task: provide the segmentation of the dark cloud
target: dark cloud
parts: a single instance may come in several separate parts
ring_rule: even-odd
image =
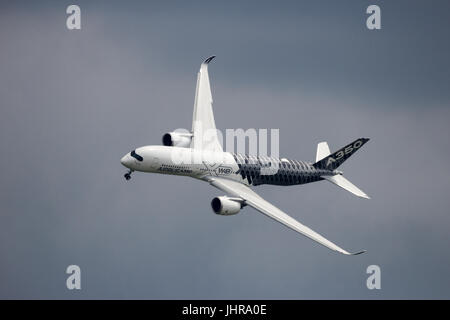
[[[383,29],[372,33],[365,28],[365,7],[373,3],[357,1],[306,3],[245,2],[200,3],[82,2],[82,31],[68,31],[65,27],[65,4],[55,2],[2,4],[0,12],[0,99],[1,103],[0,136],[2,178],[0,185],[0,298],[343,298],[450,298],[450,282],[445,275],[449,266],[449,168],[449,61],[447,2],[381,2]],[[347,177],[373,198],[362,201],[326,182],[294,187],[261,186],[256,191],[299,220],[348,250],[368,249],[367,255],[344,258],[289,230],[249,208],[233,217],[217,217],[208,206],[211,199],[221,193],[202,182],[186,178],[136,173],[130,182],[125,182],[119,157],[136,146],[159,144],[164,131],[190,126],[196,75],[201,60],[211,54],[219,55],[210,68],[218,128],[280,128],[282,156],[313,161],[317,142],[327,140],[333,150],[365,135],[373,139],[342,167]],[[79,264],[82,271],[82,291],[73,293],[65,288],[65,268],[70,264]],[[366,287],[366,267],[372,263],[382,267],[382,291],[369,291]]]

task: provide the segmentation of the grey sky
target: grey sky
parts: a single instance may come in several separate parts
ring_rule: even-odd
[[[0,298],[238,298],[305,299],[314,298],[450,298],[449,207],[450,170],[447,162],[450,155],[449,20],[448,1],[386,1],[230,2],[146,2],[76,1],[82,9],[82,31],[67,31],[65,9],[71,2],[60,1],[35,3],[21,1],[0,5],[0,147],[2,151],[0,190]],[[342,166],[345,176],[373,198],[365,202],[326,182],[290,187],[262,186],[255,190],[288,213],[347,250],[368,249],[368,254],[352,257],[338,255],[289,230],[247,207],[237,216],[217,217],[208,206],[212,198],[223,193],[203,183],[187,178],[136,173],[128,183],[123,178],[120,156],[140,145],[160,144],[162,133],[191,124],[196,75],[202,60],[212,54],[218,55],[210,67],[216,121],[219,128],[280,128],[282,156],[313,161],[317,143],[326,139],[334,150],[361,136],[372,140]],[[379,4],[382,10],[382,31],[368,31],[365,26],[365,10],[369,4]],[[82,291],[74,292],[65,288],[67,265],[78,264],[82,271]],[[382,272],[382,289],[370,291],[365,287],[367,265],[378,264]]]

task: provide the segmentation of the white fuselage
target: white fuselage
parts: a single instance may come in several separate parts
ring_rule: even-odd
[[[278,185],[295,185],[309,183],[322,180],[324,176],[339,174],[339,172],[325,169],[317,169],[311,163],[283,158],[278,158],[235,154],[227,152],[209,151],[191,148],[160,146],[145,146],[132,151],[121,159],[121,163],[131,170],[125,176],[128,180],[132,171],[137,171],[176,175],[187,176],[208,181],[214,177],[221,177],[237,181],[248,186],[255,186],[263,184]]]
[[[247,180],[243,179],[241,175],[237,173],[239,168],[232,154],[228,152],[215,152],[199,150],[188,148],[170,147],[153,145],[138,148],[127,154],[121,159],[121,163],[126,167],[133,171],[167,174],[185,176],[201,179],[206,176],[219,176],[238,181],[248,185]]]

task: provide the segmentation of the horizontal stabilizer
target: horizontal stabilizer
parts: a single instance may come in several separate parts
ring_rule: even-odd
[[[326,157],[330,155],[330,153],[331,153],[328,145],[327,142],[320,142],[317,147],[316,160],[316,162],[318,162]]]
[[[367,199],[371,198],[367,195],[361,190],[341,175],[336,175],[334,176],[322,176],[323,179],[327,180],[340,187],[354,194],[359,197]]]

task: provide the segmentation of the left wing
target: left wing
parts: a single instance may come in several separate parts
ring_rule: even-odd
[[[211,91],[208,70],[208,65],[215,56],[211,56],[202,63],[198,74],[192,125],[192,132],[193,136],[190,148],[197,149],[221,152],[223,150],[218,138],[215,123],[212,106],[213,101]]]
[[[233,196],[243,199],[245,204],[249,205],[269,217],[283,224],[293,230],[311,239],[332,250],[348,255],[356,255],[366,252],[362,251],[354,253],[350,253],[333,243],[299,222],[282,211],[265,200],[248,187],[238,182],[222,178],[208,177],[207,181],[212,185],[221,190]]]

